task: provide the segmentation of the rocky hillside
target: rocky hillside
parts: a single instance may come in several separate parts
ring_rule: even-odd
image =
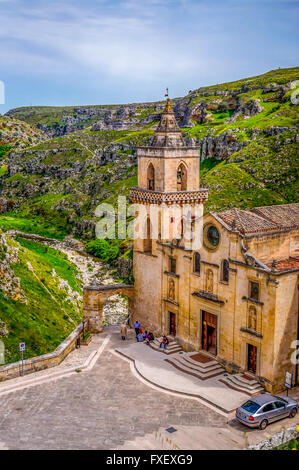
[[[2,145],[7,145],[12,148],[16,148],[21,149],[38,143],[45,139],[44,133],[27,123],[14,118],[15,117],[4,116],[0,115],[0,150]]]
[[[259,114],[263,111],[274,115],[267,119],[262,127],[279,126],[289,126],[294,124],[294,115],[287,112],[291,83],[299,78],[299,67],[286,69],[277,69],[261,75],[218,85],[203,87],[189,92],[185,97],[173,99],[176,117],[181,127],[196,127],[198,123],[206,124],[205,128],[195,131],[192,135],[202,137],[209,133],[207,128],[221,125],[239,122]],[[162,102],[132,104],[65,107],[23,107],[10,110],[6,115],[26,122],[31,125],[41,129],[49,135],[53,137],[59,136],[89,127],[96,131],[125,130],[139,130],[144,127],[150,125],[158,119],[163,106]],[[282,109],[278,109],[277,103],[284,103],[287,105]],[[228,126],[233,129],[237,129],[238,125]],[[264,121],[265,113],[259,117]],[[252,122],[247,127],[254,127]],[[219,133],[224,128],[216,129]]]
[[[19,150],[36,144],[46,139],[46,136],[43,132],[23,121],[20,121],[14,118],[0,115],[0,176],[7,173],[7,156],[10,151],[17,148]]]
[[[13,109],[7,112],[7,116],[22,120],[40,129],[50,137],[55,137],[60,136],[89,127],[96,131],[124,130],[133,129],[140,129],[152,123],[157,119],[163,107],[163,102],[157,103],[144,103],[121,105],[62,107],[26,107]]]
[[[54,135],[53,139],[19,150],[13,150],[9,153],[7,174],[0,178],[0,225],[5,229],[20,226],[25,230],[61,238],[70,233],[78,237],[93,239],[95,222],[94,209],[100,201],[115,202],[119,194],[128,194],[129,187],[136,185],[136,145],[149,143],[163,105],[159,102],[116,106],[94,106],[63,108],[38,107],[11,109],[7,114],[42,129],[47,137]],[[201,184],[211,189],[206,209],[218,210],[234,206],[243,208],[264,205],[298,201],[298,140],[297,133],[298,107],[291,102],[292,82],[299,78],[299,68],[273,70],[263,75],[229,83],[201,88],[189,92],[187,96],[173,100],[176,116],[188,145],[198,145],[201,149]]]

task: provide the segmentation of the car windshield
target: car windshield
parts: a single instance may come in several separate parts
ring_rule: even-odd
[[[249,400],[244,405],[243,403],[242,408],[251,413],[255,413],[260,407],[260,405],[259,405],[253,401]]]

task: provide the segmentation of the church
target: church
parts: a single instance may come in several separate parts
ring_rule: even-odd
[[[259,207],[249,210],[231,209],[220,212],[204,213],[204,205],[208,198],[208,189],[200,187],[200,148],[186,146],[174,114],[170,100],[168,99],[151,145],[138,148],[138,187],[130,189],[131,202],[143,207],[141,224],[143,232],[142,237],[135,232],[133,261],[134,287],[134,300],[132,312],[132,323],[137,319],[141,322],[143,329],[151,330],[156,335],[169,334],[187,351],[201,351],[217,360],[229,372],[243,372],[260,382],[270,393],[284,389],[285,372],[293,373],[294,383],[299,382],[295,348],[299,335],[298,306],[299,242],[299,204]],[[200,228],[195,229],[201,231],[201,244],[195,248],[185,233],[186,226],[194,231],[194,220],[193,208],[202,213]],[[191,216],[179,220],[169,215],[169,210],[173,205],[191,208]],[[159,209],[158,227],[154,234],[150,213],[153,206]],[[162,228],[166,225],[179,227],[179,236],[171,227],[166,237]],[[163,215],[166,207],[167,221]]]

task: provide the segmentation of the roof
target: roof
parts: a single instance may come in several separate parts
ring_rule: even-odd
[[[185,146],[185,144],[172,107],[170,99],[168,98],[164,109],[162,113],[160,121],[156,129],[154,137],[152,141],[151,146],[156,147],[180,147]]]
[[[217,213],[211,213],[218,221],[222,223],[230,230],[237,231],[244,235],[255,234],[267,232],[273,232],[299,229],[299,203],[289,204],[259,207],[248,210],[244,210],[236,208],[231,209]]]
[[[277,260],[274,265],[271,263],[266,263],[266,264],[272,271],[279,272],[294,270],[299,269],[299,257],[289,257],[289,258],[282,260]]]
[[[250,399],[252,401],[260,405],[265,405],[263,404],[269,403],[275,400],[276,397],[268,393],[263,393],[261,394],[256,396]]]

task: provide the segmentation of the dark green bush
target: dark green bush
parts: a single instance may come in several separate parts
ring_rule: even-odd
[[[101,259],[106,262],[110,263],[115,260],[118,256],[119,252],[119,245],[117,240],[107,240],[97,239],[87,243],[86,247],[86,251],[91,254]]]

